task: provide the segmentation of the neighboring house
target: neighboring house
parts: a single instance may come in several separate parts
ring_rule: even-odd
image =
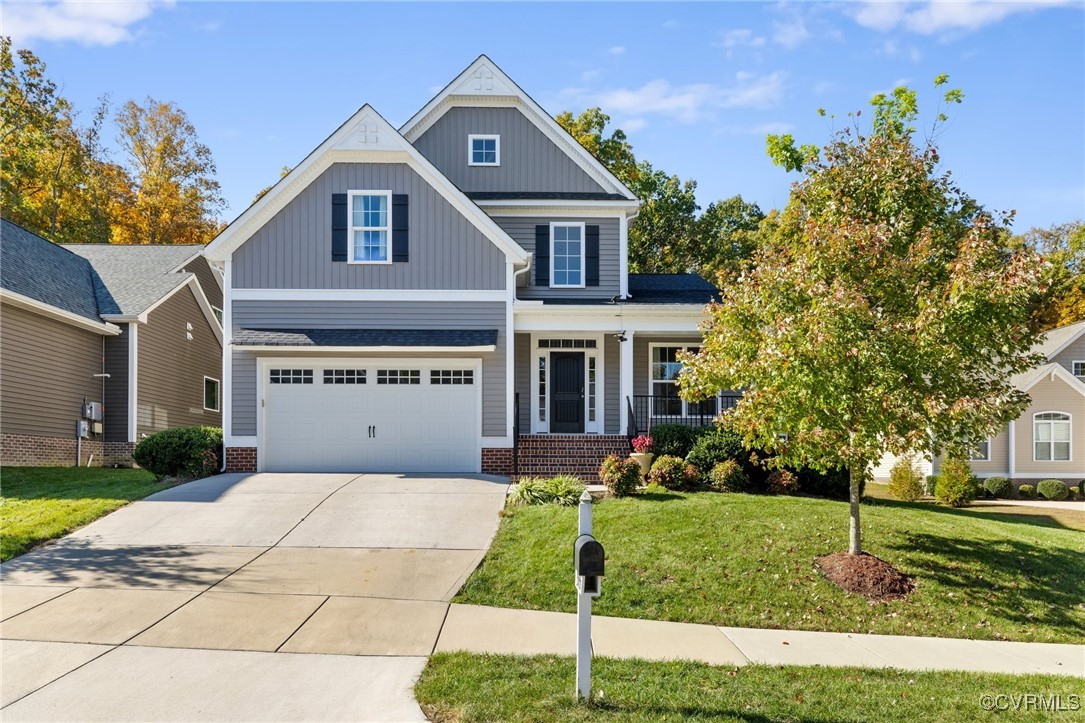
[[[641,202],[491,61],[482,55],[397,131],[366,104],[208,245],[203,254],[225,275],[224,411],[228,469],[257,470],[537,473],[569,470],[591,479],[606,452],[629,452],[627,432],[661,420],[707,420],[729,397],[691,405],[677,398],[677,352],[700,344],[698,325],[716,289],[695,275],[629,275],[628,228]]]
[[[4,219],[0,228],[0,463],[6,465],[67,465],[78,464],[129,464],[135,443],[142,437],[167,428],[192,424],[220,426],[222,330],[210,297],[221,309],[222,283],[200,254],[201,246],[56,245]],[[105,408],[98,424],[82,405],[95,401]],[[86,436],[77,442],[77,423],[86,421]]]
[[[1008,424],[1005,430],[980,444],[977,453],[970,462],[973,472],[980,477],[1004,476],[1023,484],[1049,478],[1075,483],[1085,478],[1085,321],[1048,331],[1035,351],[1043,355],[1046,362],[1035,369],[1013,377],[1013,386],[1031,395],[1031,404],[1019,418]],[[873,472],[876,479],[886,479],[897,458],[887,454]],[[942,459],[919,461],[925,474],[938,474]]]

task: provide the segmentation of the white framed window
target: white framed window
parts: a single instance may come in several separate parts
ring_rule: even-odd
[[[1034,461],[1067,461],[1071,459],[1071,429],[1072,419],[1070,414],[1056,411],[1034,413]]]
[[[538,398],[538,418],[539,422],[546,423],[547,395],[547,366],[548,354],[543,353],[538,358],[538,388],[537,392]]]
[[[1072,372],[1074,376],[1085,380],[1085,360],[1076,360],[1071,363],[1072,368]]]
[[[500,135],[470,134],[468,138],[468,166],[500,166]]]
[[[203,378],[203,393],[204,397],[203,408],[206,410],[216,412],[220,411],[220,380],[205,376]]]
[[[680,398],[677,379],[683,365],[678,359],[679,352],[684,351],[695,353],[699,351],[699,347],[667,344],[649,344],[650,393],[652,397],[651,404],[651,415],[656,416],[715,416],[719,410],[718,401],[715,397],[696,402],[687,402]]]
[[[970,458],[971,461],[991,461],[990,453],[991,441],[990,438],[978,443],[972,452]]]
[[[587,357],[587,415],[588,413],[587,421],[592,423],[596,422],[597,398],[597,357],[593,355]]]
[[[221,327],[223,320],[223,310],[218,307],[212,306],[211,308],[213,313],[215,317],[218,321]]]
[[[581,222],[551,222],[550,227],[551,264],[550,273],[550,288],[585,288],[584,270],[585,266],[585,224]]]
[[[349,262],[359,264],[391,264],[390,246],[391,228],[391,191],[348,191],[348,199],[350,246]]]

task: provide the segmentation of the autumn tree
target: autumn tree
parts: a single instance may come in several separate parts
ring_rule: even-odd
[[[850,473],[850,553],[861,553],[859,490],[872,465],[888,451],[898,455],[967,451],[968,441],[990,437],[1024,410],[1029,398],[1010,384],[1010,377],[1038,363],[1030,351],[1037,337],[1028,324],[1028,302],[1040,284],[1041,262],[1035,254],[1009,243],[1005,217],[994,217],[960,190],[941,169],[934,140],[917,138],[913,123],[918,116],[915,90],[900,89],[874,98],[874,118],[869,131],[859,128],[858,114],[818,152],[775,137],[769,142],[773,161],[803,172],[783,212],[767,222],[742,282],[723,286],[721,303],[711,306],[700,353],[690,357],[679,379],[684,396],[695,398],[722,389],[745,388],[745,395],[725,420],[750,446],[771,451],[779,464],[811,467],[824,471],[845,466]],[[961,101],[959,90],[944,95],[949,104]]]
[[[1046,229],[1034,228],[1023,234],[1020,241],[1025,247],[1043,256],[1046,260],[1047,282],[1041,294],[1037,297],[1033,313],[1034,324],[1041,330],[1048,330],[1085,320],[1085,223],[1078,221],[1054,225]]]
[[[170,102],[161,102],[149,97],[142,106],[129,99],[115,115],[119,144],[124,153],[125,166],[132,180],[130,197],[121,201],[117,222],[118,240],[125,243],[154,244],[206,243],[218,230],[217,216],[225,206],[210,149],[200,141],[194,127],[182,109]]]

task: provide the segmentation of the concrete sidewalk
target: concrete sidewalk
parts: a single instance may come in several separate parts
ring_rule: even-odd
[[[596,616],[593,620],[593,652],[599,656],[656,660],[690,659],[716,665],[743,665],[747,664],[887,667],[908,670],[954,670],[1019,674],[1053,674],[1085,677],[1085,645],[1009,642],[922,637],[736,628]],[[575,655],[575,614],[452,604],[435,647],[437,651],[465,650],[482,653]]]

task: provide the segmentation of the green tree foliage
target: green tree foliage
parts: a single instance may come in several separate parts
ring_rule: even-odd
[[[1046,229],[1034,228],[1024,234],[1018,241],[1025,247],[1043,256],[1048,263],[1046,269],[1048,274],[1047,283],[1041,294],[1037,297],[1033,314],[1034,323],[1042,330],[1052,329],[1085,320],[1085,223],[1078,221],[1055,225]]]
[[[685,396],[696,399],[719,389],[747,389],[745,396],[728,417],[728,426],[741,434],[747,446],[776,453],[776,464],[827,471],[845,465],[850,473],[850,553],[860,553],[859,486],[882,453],[936,455],[945,449],[963,451],[968,440],[989,437],[1024,410],[1029,398],[1010,384],[1008,378],[1038,363],[1030,350],[1037,339],[1028,322],[1029,302],[1041,282],[1041,259],[1026,249],[1011,247],[1002,222],[987,213],[940,171],[934,141],[917,142],[911,126],[917,116],[913,90],[880,101],[871,132],[863,132],[857,124],[836,132],[818,155],[801,152],[804,177],[792,187],[789,203],[779,216],[766,221],[744,283],[724,286],[722,302],[711,309],[700,354],[689,357],[679,380]]]

